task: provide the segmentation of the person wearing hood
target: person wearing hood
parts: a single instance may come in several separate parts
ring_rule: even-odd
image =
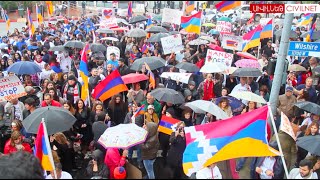
[[[191,101],[192,101],[196,100],[200,98],[199,95],[199,94],[196,88],[196,84],[195,81],[189,81],[188,86],[186,89],[184,89],[184,94],[189,92],[185,92],[185,91],[189,90],[190,91],[192,96]]]
[[[103,159],[104,161],[103,157],[104,157],[102,152],[100,150],[96,150],[94,151],[93,151],[91,156],[92,160],[90,161],[89,162],[86,170],[87,176],[91,178],[94,177],[98,177],[106,179],[109,177],[109,172],[110,174],[108,167],[104,164]]]
[[[158,124],[157,124],[153,122],[148,122],[142,127],[147,130],[148,134],[145,142],[140,145],[141,147],[141,154],[144,166],[147,172],[148,178],[149,179],[155,179],[154,170],[154,163],[156,159],[160,144],[158,138]]]

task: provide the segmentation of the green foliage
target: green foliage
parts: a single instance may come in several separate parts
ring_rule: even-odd
[[[0,4],[5,10],[9,11],[13,11],[18,9],[18,5],[17,2],[13,1],[1,1]]]

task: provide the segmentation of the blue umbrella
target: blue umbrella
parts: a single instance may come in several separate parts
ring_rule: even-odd
[[[9,66],[7,71],[10,72],[12,72],[18,75],[29,74],[29,75],[39,73],[37,72],[42,72],[41,68],[35,63],[34,62],[26,61],[19,61],[21,62],[17,62]]]
[[[209,32],[210,34],[215,35],[219,35],[220,33],[216,30],[215,29],[211,29]]]
[[[222,98],[224,98],[228,99],[229,103],[230,106],[233,112],[241,112],[245,106],[241,101],[242,100],[239,100],[233,97],[229,96],[224,96],[217,98],[213,100],[216,105],[218,105]]]

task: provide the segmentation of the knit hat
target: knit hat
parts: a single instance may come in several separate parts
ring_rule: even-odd
[[[114,170],[114,178],[117,179],[125,179],[126,177],[126,172],[125,168],[121,166],[122,167],[116,167]]]
[[[189,89],[188,90],[187,88],[184,92],[184,96],[185,98],[193,94],[192,93]]]
[[[167,112],[173,117],[175,117],[175,110],[171,107],[167,109],[166,112]]]
[[[68,80],[72,80],[76,81],[76,77],[73,75],[69,75],[68,78]]]
[[[189,81],[189,83],[187,84],[195,86],[195,81]]]

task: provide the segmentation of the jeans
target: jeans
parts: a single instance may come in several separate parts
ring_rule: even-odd
[[[151,159],[153,160],[143,160],[143,163],[148,175],[148,179],[155,179],[154,170],[153,166],[154,166],[155,159]]]
[[[142,162],[141,155],[141,148],[138,146],[134,146],[130,148],[129,147],[128,158],[131,159],[133,154],[133,150],[137,150],[137,162]]]

